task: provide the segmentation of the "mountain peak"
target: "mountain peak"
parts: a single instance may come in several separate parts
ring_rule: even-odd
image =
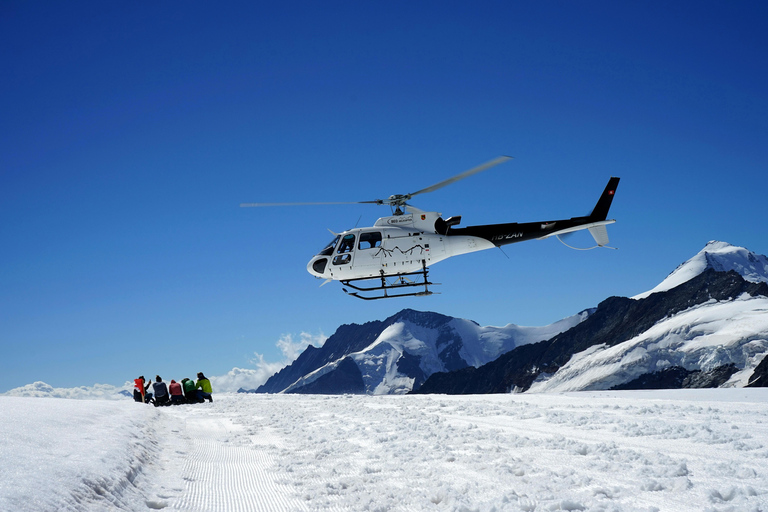
[[[434,312],[426,312],[409,309],[404,309],[385,320],[386,324],[405,321],[426,327],[435,327],[447,323],[454,318]]]
[[[704,248],[691,258],[679,266],[665,279],[653,289],[633,297],[633,299],[643,299],[654,293],[669,290],[697,276],[706,270],[711,269],[721,272],[733,270],[740,274],[745,280],[756,283],[761,282],[768,282],[768,257],[754,253],[743,247],[735,246],[726,242],[712,240],[707,243]]]
[[[727,250],[736,247],[731,244],[730,243],[716,240],[711,240],[704,247],[703,251],[708,251],[708,250],[712,251]]]

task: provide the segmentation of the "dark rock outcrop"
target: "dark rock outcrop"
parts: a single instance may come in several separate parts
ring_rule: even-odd
[[[308,384],[297,388],[290,391],[290,393],[303,394],[365,394],[365,388],[362,375],[356,363],[351,358],[346,357],[339,363],[335,369],[327,373]]]
[[[411,354],[404,350],[402,356],[396,361],[398,372],[407,377],[414,379],[413,389],[418,389],[426,379],[426,376],[420,366],[420,357]]]
[[[768,356],[765,356],[755,369],[753,373],[750,377],[748,383],[746,387],[768,387]]]
[[[669,389],[696,388],[716,388],[725,383],[739,369],[733,364],[726,364],[708,371],[694,370],[688,370],[679,366],[675,366],[659,371],[645,374],[631,381],[611,388],[613,390]]]
[[[672,316],[693,306],[712,300],[725,300],[734,299],[744,293],[768,296],[768,285],[764,283],[753,283],[746,281],[735,271],[723,272],[708,269],[690,280],[668,291],[655,293],[646,298],[637,300],[621,297],[611,297],[602,302],[591,316],[583,322],[547,341],[520,346],[489,363],[478,368],[466,368],[453,372],[434,373],[415,393],[471,394],[480,393],[505,393],[513,390],[526,391],[540,374],[554,373],[569,361],[572,355],[596,345],[613,346],[628,340],[646,331],[663,318]]]

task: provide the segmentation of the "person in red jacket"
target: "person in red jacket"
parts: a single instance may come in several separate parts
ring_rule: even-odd
[[[140,402],[148,403],[154,399],[152,393],[146,393],[150,385],[150,382],[145,381],[144,376],[140,376],[140,377],[134,380],[134,388],[133,393],[135,401]]]
[[[172,404],[176,405],[181,404],[185,401],[181,384],[172,379],[169,388],[171,399]]]

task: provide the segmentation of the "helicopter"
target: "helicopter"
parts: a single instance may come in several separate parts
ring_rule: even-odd
[[[501,156],[447,179],[413,193],[392,195],[388,198],[367,201],[322,203],[241,203],[241,207],[338,204],[367,204],[390,205],[392,216],[379,218],[371,227],[356,228],[334,234],[334,239],[308,262],[307,271],[317,278],[326,280],[320,286],[332,281],[339,281],[348,295],[364,300],[433,295],[429,287],[438,283],[431,283],[428,276],[429,266],[451,257],[535,239],[539,240],[587,229],[599,247],[606,247],[609,242],[606,226],[616,220],[606,218],[620,179],[612,176],[589,215],[567,219],[522,223],[512,223],[459,227],[461,216],[453,216],[443,220],[442,213],[422,211],[408,203],[414,196],[434,191],[512,159],[508,156]]]

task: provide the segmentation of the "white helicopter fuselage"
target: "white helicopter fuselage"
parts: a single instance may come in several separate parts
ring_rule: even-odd
[[[340,233],[325,249],[311,259],[307,266],[308,272],[314,276],[328,280],[344,280],[363,279],[417,272],[433,264],[453,256],[494,248],[494,243],[479,237],[471,236],[448,236],[437,233],[435,226],[441,216],[436,212],[414,212],[377,219],[373,227],[357,228]]]
[[[457,227],[462,217],[442,218],[440,213],[421,211],[407,203],[416,195],[432,192],[509,160],[510,156],[501,156],[435,184],[412,193],[391,195],[388,199],[379,199],[346,203],[244,203],[240,206],[270,206],[336,204],[364,204],[390,205],[394,212],[392,216],[380,218],[372,227],[356,228],[337,234],[334,240],[308,262],[307,269],[310,274],[327,282],[335,280],[353,290],[341,289],[348,294],[364,300],[411,296],[424,296],[434,294],[428,287],[434,284],[428,280],[428,267],[447,258],[534,239],[541,240],[581,230],[588,230],[598,247],[606,247],[608,243],[607,225],[616,221],[606,218],[619,182],[619,177],[611,177],[590,215],[566,219],[519,223],[515,222],[463,227]],[[419,289],[409,293],[411,286]]]

